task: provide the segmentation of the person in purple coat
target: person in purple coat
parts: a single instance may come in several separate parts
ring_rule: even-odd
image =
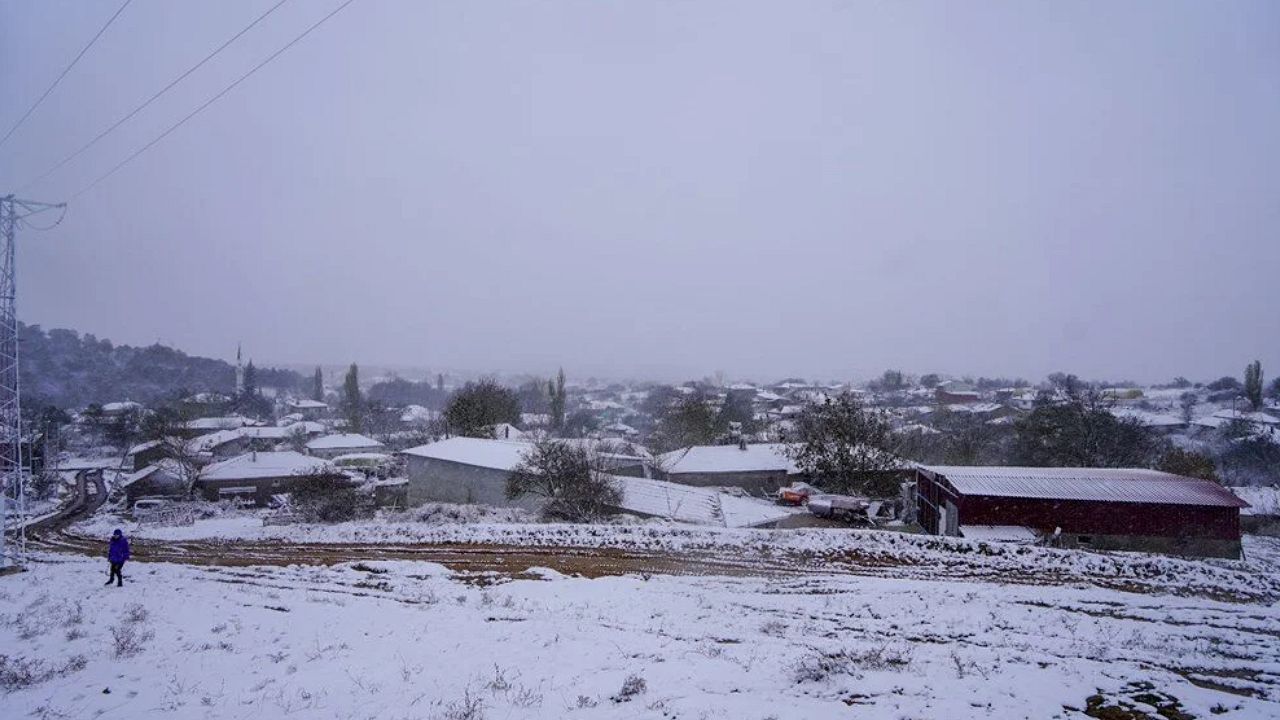
[[[105,585],[110,586],[114,579],[119,587],[123,586],[122,568],[125,562],[130,559],[130,553],[129,542],[120,529],[116,529],[113,533],[109,546],[108,555],[110,566],[109,578]]]

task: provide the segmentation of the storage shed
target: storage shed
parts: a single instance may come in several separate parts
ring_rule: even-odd
[[[935,534],[961,536],[961,526],[1026,526],[1067,547],[1154,552],[1184,555],[1239,558],[1240,554],[1240,509],[1248,505],[1225,487],[1209,481],[1146,469],[923,466],[917,469],[918,520],[925,530]]]

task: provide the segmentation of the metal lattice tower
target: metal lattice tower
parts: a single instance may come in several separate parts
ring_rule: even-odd
[[[17,227],[26,217],[46,210],[66,206],[20,200],[11,195],[0,198],[0,529],[0,568],[23,565],[25,561],[26,481],[29,474],[29,452],[24,453],[20,394],[18,324],[16,306],[15,244]]]

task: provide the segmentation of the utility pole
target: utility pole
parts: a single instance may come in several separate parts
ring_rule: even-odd
[[[0,198],[0,530],[0,570],[24,566],[26,556],[26,481],[30,454],[23,452],[23,440],[20,392],[18,326],[16,307],[17,288],[16,284],[15,245],[17,227],[29,216],[66,205],[20,200],[9,194]]]

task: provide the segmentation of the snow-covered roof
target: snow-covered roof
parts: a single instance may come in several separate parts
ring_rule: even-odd
[[[1122,419],[1131,419],[1147,427],[1179,427],[1186,424],[1181,418],[1172,414],[1148,411],[1135,408],[1114,408],[1110,411],[1115,416]]]
[[[332,466],[328,462],[293,451],[282,451],[278,452],[268,452],[246,453],[233,458],[206,466],[200,474],[200,480],[219,481],[240,480],[320,474],[332,471]]]
[[[201,435],[188,441],[186,447],[188,452],[198,453],[211,451],[221,445],[241,439],[243,429],[227,429]]]
[[[1214,412],[1212,417],[1227,421],[1236,420],[1252,423],[1271,425],[1280,425],[1280,418],[1265,412],[1255,412],[1235,411],[1228,409],[1225,409]]]
[[[306,448],[313,450],[328,450],[348,448],[368,448],[383,447],[382,443],[374,439],[358,434],[334,434],[317,438],[307,443]]]
[[[278,426],[266,426],[262,427],[250,427],[239,429],[241,436],[254,439],[273,440],[282,440],[288,437],[290,433],[289,428]]]
[[[229,416],[227,417],[216,417],[200,418],[188,421],[184,425],[187,429],[194,430],[208,430],[231,429],[242,427],[247,424],[246,419],[239,416]]]
[[[525,433],[510,423],[499,423],[493,427],[493,435],[495,439],[512,440],[521,439],[525,437]]]
[[[326,403],[309,399],[303,399],[301,400],[293,400],[288,403],[288,407],[299,409],[326,409],[329,407]]]
[[[133,473],[124,476],[119,482],[118,487],[126,488],[134,483],[149,477],[158,471],[162,470],[176,477],[183,476],[182,468],[177,461],[166,458],[151,464]]]
[[[1249,503],[1250,507],[1241,510],[1241,515],[1280,515],[1280,487],[1274,486],[1244,486],[1229,488],[1236,496]]]
[[[920,466],[927,472],[942,475],[961,493],[967,495],[1094,501],[1235,507],[1242,507],[1246,504],[1228,490],[1214,482],[1146,469],[1094,468],[1053,468],[984,466]]]
[[[376,464],[389,462],[392,459],[390,455],[382,453],[350,453],[334,457],[332,461],[335,465],[352,464],[358,465],[365,464]]]
[[[652,479],[612,476],[622,495],[620,508],[627,511],[683,522],[730,527],[753,527],[771,524],[796,512],[792,510],[767,501],[731,495],[711,489]]]
[[[160,446],[163,441],[158,439],[142,443],[134,446],[128,449],[127,454],[132,455]]]
[[[659,463],[665,471],[672,474],[691,473],[732,473],[778,471],[793,473],[798,472],[793,461],[785,455],[786,445],[781,443],[747,444],[743,450],[739,445],[707,446],[696,446],[659,455]]]
[[[440,414],[421,405],[413,404],[405,406],[400,417],[400,421],[405,423],[428,422],[436,418]]]
[[[510,471],[520,463],[524,455],[532,446],[526,442],[464,437],[453,437],[404,450],[403,454],[486,468]]]
[[[118,413],[143,408],[140,403],[132,401],[121,401],[119,402],[109,402],[101,406],[102,411],[106,413]]]

